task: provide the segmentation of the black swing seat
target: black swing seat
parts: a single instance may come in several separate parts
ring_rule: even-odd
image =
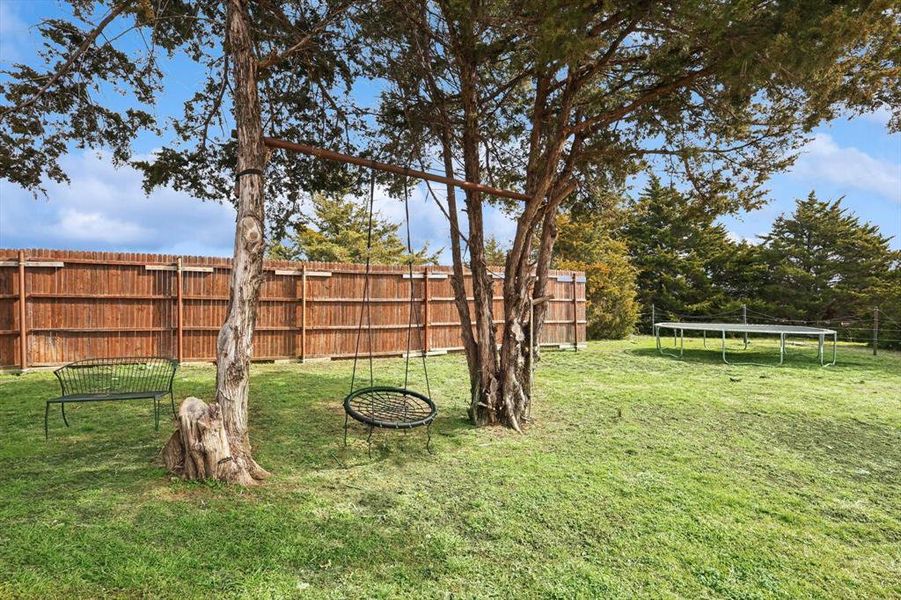
[[[386,386],[375,386],[355,390],[344,399],[344,408],[347,415],[359,422],[369,426],[392,429],[409,429],[429,425],[437,415],[437,407],[429,397],[408,389]]]

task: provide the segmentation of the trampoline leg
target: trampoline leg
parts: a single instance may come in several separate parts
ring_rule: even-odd
[[[818,357],[822,367],[824,363],[824,350],[825,336],[821,334],[818,338]]]
[[[69,427],[69,424],[67,420],[65,412],[65,407],[64,409],[65,403],[63,402],[60,403],[62,417],[64,421],[66,427]]]
[[[371,458],[371,440],[373,431],[373,427],[371,426],[370,425],[367,440],[367,450],[369,458]]]
[[[725,364],[729,364],[727,359],[726,356],[726,333],[724,329],[722,332],[722,357]]]
[[[703,340],[703,346],[706,350],[707,346],[706,331],[704,331],[702,332]]]
[[[170,398],[171,407],[173,415],[173,417],[178,418],[177,412],[175,407],[174,398],[174,394],[170,392],[169,394]]]
[[[659,326],[654,325],[654,329],[656,344],[656,346],[659,354],[663,354],[661,346],[660,337],[660,330]]]
[[[684,354],[684,330],[680,329],[679,331],[680,337],[680,358],[682,358]]]
[[[426,447],[429,454],[432,454],[432,450],[430,446],[431,436],[430,430],[431,428],[431,422],[430,422],[427,427],[427,443]]]
[[[837,337],[837,333],[833,334],[833,346],[832,359],[831,366],[834,366],[836,363],[836,357]]]
[[[46,442],[49,438],[48,429],[48,420],[50,403],[48,401],[45,406],[45,424],[44,422],[45,428],[44,426],[45,432],[45,440]]]
[[[348,416],[349,415],[345,414],[344,433],[344,446],[347,447],[347,440],[348,420]]]
[[[784,361],[785,347],[785,334],[783,333],[781,334],[780,335],[780,359],[779,364],[782,365]]]

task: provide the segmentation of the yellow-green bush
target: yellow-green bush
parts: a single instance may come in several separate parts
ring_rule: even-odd
[[[589,339],[620,339],[633,332],[638,316],[638,304],[636,298],[636,269],[630,264],[625,243],[606,238],[594,246],[594,262],[588,262],[572,260],[562,260],[557,263],[557,268],[585,271],[587,280],[586,286],[588,333]]]

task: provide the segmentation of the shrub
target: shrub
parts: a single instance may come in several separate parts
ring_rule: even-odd
[[[632,333],[638,318],[638,309],[636,285],[637,272],[629,260],[626,245],[621,242],[607,238],[594,247],[595,262],[587,262],[572,260],[560,260],[556,268],[586,272],[587,324],[588,338],[593,339],[620,339]]]

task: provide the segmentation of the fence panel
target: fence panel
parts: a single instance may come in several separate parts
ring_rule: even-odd
[[[208,257],[31,249],[0,250],[0,366],[8,368],[58,365],[85,358],[164,355],[186,361],[214,361],[216,338],[224,318],[229,294],[230,259]],[[415,267],[412,281],[403,266],[373,266],[368,293],[364,295],[364,265],[281,261],[266,261],[254,342],[254,360],[353,357],[361,323],[360,352],[385,356],[402,354],[407,348],[407,327],[412,317],[414,325],[410,348],[415,351],[461,350],[460,323],[453,297],[450,267]],[[546,345],[582,343],[585,339],[585,280],[582,273],[553,270],[548,292],[553,294],[541,340]],[[499,327],[503,322],[502,278],[495,282],[494,315]],[[467,274],[466,289],[471,294],[471,283]]]

